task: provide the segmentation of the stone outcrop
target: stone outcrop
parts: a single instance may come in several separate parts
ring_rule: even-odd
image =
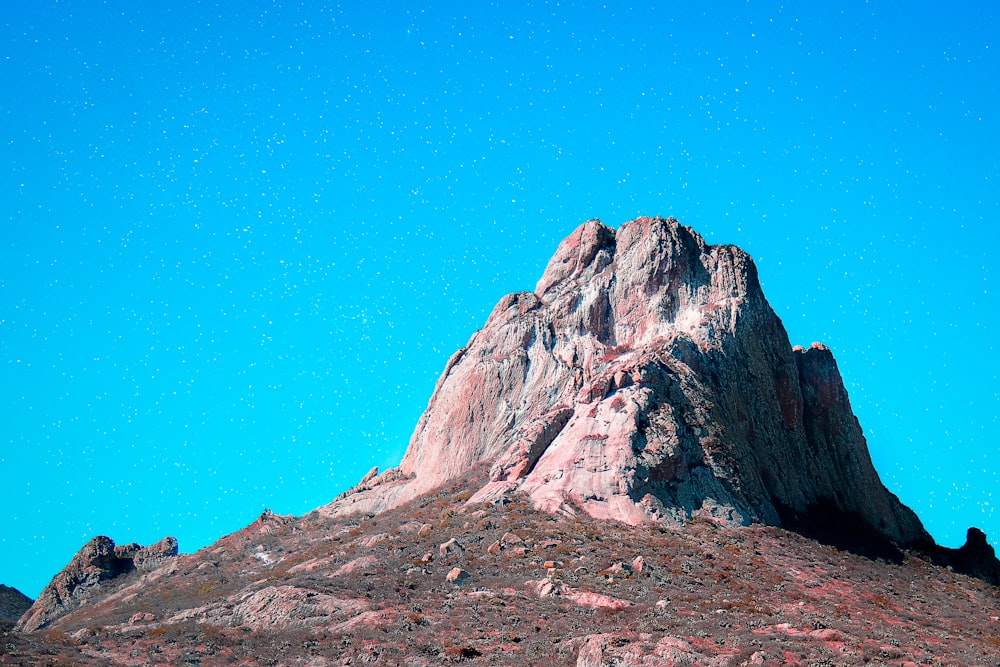
[[[979,529],[971,526],[968,530],[965,544],[956,549],[937,546],[927,550],[927,554],[932,562],[943,566],[950,567],[959,572],[982,579],[996,586],[1000,586],[1000,562],[997,558],[993,547],[987,542],[986,535]]]
[[[14,624],[31,606],[33,601],[28,597],[15,588],[0,584],[0,621],[6,621]]]
[[[640,218],[613,230],[592,219],[562,242],[533,291],[508,295],[499,302],[480,331],[449,360],[398,469],[366,476],[364,483],[323,509],[328,514],[381,511],[399,505],[483,464],[490,465],[490,479],[469,502],[491,501],[517,489],[526,492],[537,507],[554,512],[587,514],[628,523],[696,518],[731,523],[761,522],[776,525],[808,522],[820,509],[899,545],[931,544],[917,517],[882,485],[872,465],[863,432],[852,411],[834,356],[823,344],[792,348],[781,322],[764,298],[751,257],[735,246],[706,244],[701,236],[672,219]]]
[[[29,632],[43,628],[57,618],[81,605],[106,582],[139,569],[147,570],[153,569],[153,565],[177,554],[177,540],[170,537],[146,548],[134,543],[118,546],[107,536],[97,536],[85,544],[64,569],[55,576],[17,623],[16,630]]]
[[[162,565],[166,560],[175,556],[178,554],[178,543],[176,538],[168,536],[157,542],[144,548],[140,548],[133,557],[133,562],[136,569],[143,571],[150,571],[155,569]]]

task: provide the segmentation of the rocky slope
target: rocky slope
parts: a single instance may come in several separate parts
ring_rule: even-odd
[[[372,473],[331,504],[299,519],[266,512],[250,525],[193,555],[179,555],[172,537],[145,549],[95,537],[52,582],[4,640],[0,664],[181,664],[226,665],[436,664],[474,660],[492,664],[648,665],[907,664],[994,664],[1000,641],[1000,564],[982,532],[970,528],[966,546],[952,550],[935,546],[914,514],[881,485],[831,352],[821,344],[793,348],[761,291],[751,259],[736,247],[710,245],[676,220],[641,218],[614,230],[590,220],[561,244],[534,291],[502,298],[483,328],[449,361],[398,469]]]
[[[780,321],[763,296],[752,259],[736,246],[709,245],[696,233],[673,219],[639,218],[614,230],[592,219],[561,243],[533,292],[508,295],[496,306],[485,325],[448,363],[399,468],[370,478],[323,510],[330,516],[386,510],[428,491],[484,462],[492,466],[489,482],[476,492],[473,501],[492,500],[518,489],[526,492],[537,508],[629,523],[680,521],[702,514],[739,524],[801,525],[821,521],[833,531],[846,524],[903,546],[932,543],[919,521],[879,480],[832,354],[821,344],[793,348]]]
[[[98,597],[108,582],[135,571],[147,571],[155,569],[179,553],[176,538],[168,537],[146,548],[136,543],[117,546],[109,537],[99,536],[85,544],[65,568],[43,589],[38,598],[20,618],[14,629],[29,632],[45,627],[53,620],[80,606],[92,597]]]
[[[377,516],[326,518],[318,512],[297,519],[267,513],[247,527],[192,555],[179,555],[152,572],[125,574],[39,632],[7,634],[0,648],[0,665],[76,664],[328,667],[334,665],[557,665],[638,667],[645,665],[932,665],[995,666],[1000,642],[1000,588],[928,563],[920,554],[906,553],[898,563],[874,560],[826,546],[782,529],[757,524],[744,528],[696,518],[681,525],[643,523],[635,526],[595,519],[582,512],[574,517],[535,510],[529,497],[520,491],[495,504],[469,505],[470,494],[488,479],[488,468],[478,467],[465,478]]]

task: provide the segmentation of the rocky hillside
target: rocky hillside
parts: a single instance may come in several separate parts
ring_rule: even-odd
[[[877,476],[833,356],[825,346],[794,347],[765,299],[750,257],[733,246],[712,246],[673,219],[640,218],[616,230],[588,221],[561,244],[534,290],[502,298],[481,330],[450,359],[399,468],[370,474],[336,501],[300,519],[266,512],[251,525],[192,555],[179,555],[172,537],[146,549],[95,537],[52,582],[6,638],[0,664],[118,664],[283,665],[384,664],[426,665],[470,661],[492,664],[658,665],[995,664],[1000,645],[1000,565],[984,534],[972,528],[962,549],[940,548]]]
[[[890,665],[923,664],[995,666],[1000,644],[1000,596],[997,587],[934,565],[917,553],[904,553],[898,563],[871,559],[824,545],[779,528],[757,524],[745,528],[698,517],[681,525],[644,523],[634,526],[595,519],[583,512],[574,517],[535,510],[529,496],[518,492],[497,503],[467,504],[472,492],[489,478],[483,466],[466,479],[376,516],[329,518],[315,512],[299,519],[266,513],[249,526],[192,555],[179,555],[152,572],[132,572],[108,583],[104,596],[94,597],[37,632],[16,634],[0,664],[48,664],[254,666],[409,665],[415,667],[447,664],[621,666],[658,665]]]
[[[134,543],[117,546],[109,537],[97,536],[86,544],[63,570],[57,574],[41,593],[38,598],[20,618],[15,629],[29,632],[45,627],[53,620],[86,603],[89,597],[99,597],[107,588],[107,583],[135,571],[149,571],[158,568],[164,561],[177,555],[178,544],[175,538],[169,537],[148,547]]]

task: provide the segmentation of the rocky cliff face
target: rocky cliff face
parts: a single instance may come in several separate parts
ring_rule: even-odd
[[[176,538],[168,537],[146,548],[134,543],[116,546],[113,540],[104,536],[99,536],[86,543],[64,569],[55,576],[17,623],[15,630],[29,632],[43,628],[53,620],[80,606],[106,582],[136,570],[151,570],[178,554],[178,544]]]
[[[490,479],[471,500],[492,500],[515,490],[525,490],[537,507],[553,512],[578,513],[634,524],[699,516],[732,523],[790,524],[821,515],[827,523],[847,522],[903,546],[932,543],[916,516],[882,485],[872,465],[862,430],[853,414],[835,360],[826,346],[792,347],[780,321],[763,296],[752,259],[736,246],[706,244],[702,237],[673,219],[639,218],[614,230],[595,220],[583,224],[560,245],[533,292],[511,294],[500,300],[483,328],[450,359],[398,469],[372,476],[324,509],[324,513],[383,512],[484,464],[491,465]]]

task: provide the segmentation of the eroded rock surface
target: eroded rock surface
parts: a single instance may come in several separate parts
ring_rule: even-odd
[[[177,540],[169,537],[147,548],[134,543],[116,546],[113,540],[105,536],[97,536],[85,544],[64,569],[55,576],[17,623],[16,630],[29,632],[43,628],[52,621],[84,603],[88,597],[108,581],[138,569],[149,570],[166,559],[177,555]]]
[[[473,502],[493,500],[518,489],[527,492],[537,507],[553,512],[586,514],[631,524],[696,517],[728,523],[805,521],[818,507],[844,517],[899,545],[931,543],[916,516],[882,485],[874,469],[834,358],[824,345],[792,348],[782,324],[763,296],[752,259],[736,246],[706,244],[701,236],[672,219],[639,218],[614,230],[593,219],[581,226],[560,245],[533,292],[514,293],[500,300],[482,329],[450,359],[398,469],[367,475],[363,483],[324,509],[329,515],[383,511],[420,495],[482,463],[492,464],[490,479],[472,498]]]

